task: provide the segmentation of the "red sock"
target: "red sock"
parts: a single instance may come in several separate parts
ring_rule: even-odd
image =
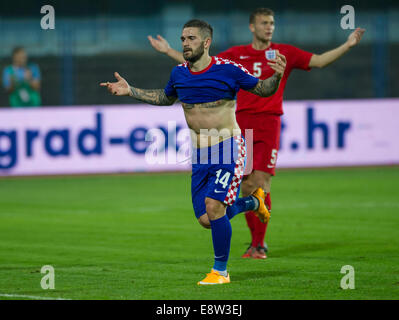
[[[265,203],[269,211],[270,211],[272,206],[270,192],[266,195],[265,202]]]
[[[255,230],[255,242],[257,245],[255,246],[259,246],[263,247],[264,245],[265,238],[267,226],[267,223],[265,223],[261,222],[258,218],[258,221],[256,221]]]
[[[266,230],[267,228],[267,224],[263,223],[258,218],[257,221],[255,223],[254,242],[256,244],[252,246],[258,247],[259,246],[263,247],[264,246],[264,242]]]
[[[254,212],[252,211],[247,211],[245,214],[246,221],[251,233],[252,240],[251,241],[251,246],[255,246],[254,243],[257,243],[254,241],[255,235],[255,224],[258,219]]]
[[[267,228],[268,223],[264,224],[258,218],[255,222],[254,241],[256,247],[259,246],[263,247],[264,245],[265,236]],[[271,200],[270,193],[268,193],[265,199],[265,203],[268,209],[271,210]]]

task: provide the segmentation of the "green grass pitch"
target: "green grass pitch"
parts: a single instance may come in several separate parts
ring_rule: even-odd
[[[374,168],[291,170],[280,170],[274,179],[272,191],[273,209],[267,237],[270,252],[266,260],[251,260],[239,258],[247,246],[250,238],[243,214],[232,219],[233,235],[228,267],[232,283],[222,286],[200,287],[196,284],[213,266],[213,253],[210,230],[203,229],[197,222],[192,211],[190,192],[190,177],[189,173],[107,176],[14,178],[0,179],[0,299],[26,299],[37,297],[47,297],[69,299],[308,299],[399,299],[399,167],[382,167]],[[43,290],[39,284],[43,276],[40,272],[42,265],[52,265],[55,270],[55,290]],[[344,275],[339,272],[344,265],[352,265],[355,271],[355,290],[342,290],[339,283]]]

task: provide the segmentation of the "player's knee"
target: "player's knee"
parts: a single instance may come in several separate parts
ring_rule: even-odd
[[[214,201],[206,200],[205,202],[206,206],[206,210],[207,214],[213,216],[218,210],[218,204]]]
[[[241,186],[241,190],[244,197],[247,196],[248,196],[256,189],[255,185],[251,179],[249,177],[251,176],[248,176],[242,181]]]
[[[268,173],[262,172],[254,175],[254,184],[258,187],[263,187],[266,183],[270,182],[271,178],[271,175]]]
[[[269,173],[265,173],[264,180],[265,183],[270,184],[271,184],[272,175]]]
[[[207,215],[208,214],[203,214],[205,215],[200,216],[200,218],[198,218],[198,222],[199,222],[201,226],[207,229],[210,229],[211,227],[209,219]]]
[[[214,220],[223,216],[225,212],[225,207],[222,202],[209,198],[207,198],[205,199],[206,211],[208,215],[208,218]]]
[[[272,176],[268,173],[260,171],[253,171],[250,175],[246,176],[241,185],[241,189],[243,194],[243,196],[247,196],[251,194],[258,188],[262,188],[266,190],[270,190],[271,180]]]
[[[270,173],[263,172],[259,171],[255,171],[253,176],[252,178],[252,182],[254,185],[255,189],[259,188],[263,188],[267,190],[270,190],[271,180],[272,177]]]

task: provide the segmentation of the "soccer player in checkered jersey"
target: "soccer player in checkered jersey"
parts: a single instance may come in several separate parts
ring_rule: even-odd
[[[237,199],[244,172],[246,157],[246,145],[235,117],[236,101],[236,94],[241,89],[263,97],[271,96],[277,91],[287,63],[285,57],[279,53],[267,63],[274,71],[274,75],[263,81],[253,76],[241,65],[231,60],[208,56],[212,38],[212,27],[202,20],[191,20],[184,25],[181,38],[185,62],[172,69],[170,79],[165,89],[141,89],[129,86],[128,82],[117,73],[115,75],[117,82],[112,83],[108,82],[99,84],[115,95],[128,95],[153,105],[172,105],[177,99],[181,101],[188,127],[191,131],[193,142],[191,188],[192,201],[195,215],[201,225],[211,230],[214,253],[214,264],[212,269],[203,280],[199,281],[199,285],[221,284],[230,282],[227,266],[232,232],[230,221],[237,213],[253,210],[261,221],[267,222],[270,216],[265,204],[265,193],[261,187],[246,197]]]
[[[291,45],[271,42],[275,27],[274,20],[274,12],[266,8],[258,8],[250,14],[249,28],[252,34],[252,44],[235,46],[217,55],[219,57],[229,59],[241,64],[255,76],[261,79],[266,79],[275,73],[267,63],[266,52],[270,50],[277,50],[287,58],[287,66],[278,90],[274,95],[266,98],[257,96],[241,89],[237,95],[237,104],[236,119],[244,135],[246,129],[253,129],[253,171],[244,177],[241,188],[243,196],[247,196],[257,188],[262,187],[267,193],[265,202],[268,209],[271,210],[271,179],[275,174],[279,144],[281,122],[280,118],[283,113],[282,103],[284,90],[288,77],[293,69],[300,69],[309,71],[312,67],[323,68],[338,59],[354,46],[358,44],[365,30],[358,28],[351,33],[345,43],[334,49],[319,55],[304,51]],[[251,244],[242,258],[266,259],[267,247],[264,240],[267,227],[267,223],[262,223],[257,219],[252,211],[248,211],[245,216],[252,238]],[[165,39],[158,35],[157,39],[150,36],[148,38],[152,46],[158,51],[165,54],[178,61],[185,61],[181,53],[171,48]]]

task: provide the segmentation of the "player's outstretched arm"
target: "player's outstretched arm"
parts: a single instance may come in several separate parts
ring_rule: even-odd
[[[248,90],[250,92],[262,97],[267,97],[273,95],[278,89],[280,82],[285,70],[286,64],[286,60],[285,56],[276,51],[276,59],[269,60],[268,64],[275,72],[272,76],[264,80],[259,80],[256,86],[252,89]]]
[[[142,89],[131,87],[130,86],[131,91],[130,96],[131,96],[138,100],[154,105],[164,106],[167,105],[171,105],[178,99],[175,97],[166,96],[164,89]]]
[[[347,41],[343,44],[335,49],[331,50],[319,55],[313,54],[311,59],[309,63],[309,68],[315,67],[322,68],[330,64],[338,59],[342,56],[353,47],[357,45],[360,41],[365,31],[365,29],[360,28],[356,28],[348,37]]]
[[[171,105],[178,99],[175,97],[167,97],[163,89],[142,89],[131,87],[125,79],[120,76],[116,71],[115,73],[115,78],[119,81],[111,83],[110,82],[100,83],[100,86],[107,87],[108,91],[114,95],[123,96],[129,96],[133,97],[138,100],[154,105]]]
[[[175,60],[180,63],[184,63],[186,61],[185,60],[182,53],[170,47],[170,46],[166,39],[159,35],[158,34],[156,39],[151,36],[147,37],[150,43],[155,50],[159,52],[167,55],[171,58]]]

